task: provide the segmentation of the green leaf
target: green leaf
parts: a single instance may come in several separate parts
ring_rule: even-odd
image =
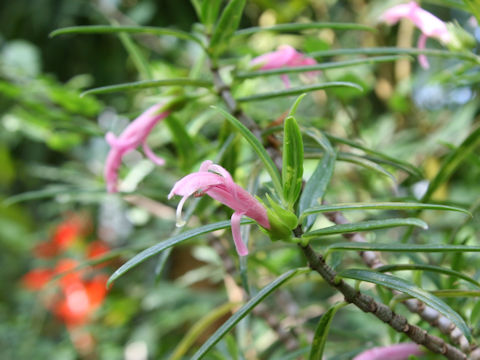
[[[183,169],[189,169],[191,165],[195,162],[196,158],[195,149],[195,144],[193,140],[186,130],[184,125],[180,122],[176,116],[170,115],[164,120],[169,129],[172,134],[173,139],[177,152],[179,159],[180,164]]]
[[[394,244],[378,243],[362,243],[342,242],[327,246],[327,252],[336,251],[369,251],[392,252],[480,252],[480,246],[453,245],[433,244],[408,244],[398,243]]]
[[[209,27],[215,23],[217,19],[222,1],[223,0],[203,0],[201,12],[202,16],[202,20],[204,24],[208,27]]]
[[[338,49],[314,52],[307,54],[308,56],[318,58],[346,55],[380,55],[384,54],[407,55],[422,55],[442,57],[450,57],[473,61],[478,63],[480,62],[480,58],[472,53],[468,52],[455,52],[447,50],[425,49],[422,50],[415,48],[380,47],[375,48],[364,48],[342,49]]]
[[[136,266],[150,258],[171,247],[198,236],[218,230],[229,228],[231,224],[230,220],[228,220],[206,225],[190,230],[167,239],[141,252],[124,264],[113,273],[108,280],[107,285],[108,286],[117,279]],[[243,219],[240,224],[250,224],[254,223],[254,220]]]
[[[318,205],[323,197],[334,170],[336,159],[336,155],[327,138],[320,132],[316,129],[306,128],[304,133],[314,138],[325,149],[323,157],[317,166],[314,172],[306,183],[299,200],[298,213],[301,214],[308,208]],[[315,216],[308,216],[304,223],[304,230],[308,230],[313,224],[315,220]]]
[[[314,337],[312,341],[311,350],[309,356],[309,360],[322,360],[325,345],[330,328],[331,323],[335,315],[338,310],[348,304],[342,302],[331,307],[322,315],[320,320],[315,331]]]
[[[61,28],[54,31],[49,34],[50,37],[54,37],[59,35],[72,34],[87,34],[124,33],[145,33],[153,35],[163,35],[172,36],[180,39],[193,41],[203,46],[202,41],[198,38],[190,33],[179,30],[147,26],[120,26],[98,25],[91,25],[89,26],[77,26]]]
[[[392,182],[396,183],[396,179],[395,176],[380,165],[370,160],[365,158],[364,156],[351,153],[339,152],[337,155],[337,160],[349,162],[363,167],[381,174],[389,178]]]
[[[446,317],[457,326],[470,341],[471,337],[470,331],[464,320],[452,309],[444,302],[440,299],[424,290],[405,280],[391,275],[383,274],[371,270],[349,269],[338,274],[340,277],[364,281],[387,287],[409,295],[420,300]]]
[[[356,223],[341,224],[319,229],[305,233],[302,237],[316,237],[339,234],[367,231],[390,228],[402,226],[416,226],[427,230],[428,226],[423,220],[415,218],[400,218],[398,219],[392,219],[376,220],[364,221]]]
[[[476,286],[480,287],[480,283],[468,276],[464,274],[454,270],[432,265],[418,264],[396,264],[392,265],[385,265],[374,269],[379,272],[390,272],[411,270],[415,270],[435,272],[460,278],[475,285]]]
[[[436,190],[449,179],[457,168],[469,155],[473,151],[480,145],[480,127],[479,127],[473,131],[447,158],[434,178],[430,183],[426,193],[420,201],[424,202],[428,201]]]
[[[396,167],[405,171],[418,178],[423,178],[423,175],[419,169],[413,165],[409,163],[387,155],[377,151],[368,148],[350,140],[338,137],[332,135],[328,133],[324,135],[332,142],[344,144],[349,146],[355,148],[359,149],[363,151],[367,154],[373,155],[386,161],[385,163]]]
[[[249,35],[264,31],[281,32],[297,32],[305,30],[316,29],[350,30],[365,31],[369,31],[374,32],[377,30],[374,28],[369,26],[353,23],[340,23],[318,22],[314,22],[310,23],[291,23],[279,24],[271,26],[265,27],[252,27],[244,29],[239,30],[235,32],[235,36]]]
[[[82,93],[81,96],[84,96],[90,94],[101,94],[124,91],[145,89],[148,88],[156,88],[166,86],[190,86],[206,88],[210,88],[212,85],[212,83],[208,81],[195,79],[185,78],[171,78],[173,79],[150,80],[140,81],[107,86],[90,89]]]
[[[280,97],[303,94],[304,93],[324,89],[336,87],[347,87],[356,89],[361,92],[363,91],[363,88],[357,84],[350,82],[340,82],[329,82],[320,84],[303,86],[270,92],[243,97],[236,99],[239,102],[249,102],[265,100]]]
[[[223,50],[224,46],[228,41],[238,27],[243,13],[243,10],[245,6],[246,0],[231,0],[224,9],[216,26],[212,35],[209,46],[209,51],[215,55],[217,55]]]
[[[196,360],[202,359],[206,354],[224,336],[241,320],[269,295],[291,278],[298,275],[308,273],[311,269],[302,268],[291,270],[285,273],[260,290],[257,294],[244,305],[219,328],[201,347],[193,356],[191,359]]]
[[[64,185],[54,185],[56,186],[51,186],[38,190],[30,191],[11,196],[4,200],[2,204],[5,206],[9,206],[21,202],[54,197],[58,195],[68,195],[75,196],[83,194],[105,194],[105,188],[82,188]]]
[[[285,119],[284,126],[283,153],[282,180],[284,198],[289,208],[292,209],[300,193],[302,187],[303,165],[303,142],[300,130],[296,120],[293,116],[289,116]]]
[[[403,202],[379,202],[377,203],[348,203],[327,205],[323,205],[309,208],[305,210],[301,214],[302,217],[317,213],[352,210],[415,210],[424,209],[437,210],[461,212],[468,215],[472,216],[470,212],[462,208],[438,204],[413,203]]]
[[[379,57],[374,57],[334,62],[330,62],[314,65],[293,67],[289,67],[267,70],[263,70],[248,72],[241,72],[236,75],[237,79],[242,79],[283,74],[290,73],[306,72],[324,70],[336,68],[340,68],[361,65],[371,65],[376,63],[389,62],[407,58],[406,56],[383,56]]]
[[[263,146],[253,133],[236,118],[226,111],[220,108],[213,106],[213,108],[221,113],[242,135],[252,147],[257,154],[264,165],[272,180],[274,188],[280,198],[283,194],[283,190],[280,176],[278,171],[273,161],[268,154]]]

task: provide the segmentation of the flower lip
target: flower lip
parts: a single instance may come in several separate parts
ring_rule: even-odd
[[[182,208],[186,200],[191,196],[201,196],[205,194],[222,203],[234,210],[231,220],[233,236],[237,251],[240,256],[248,255],[248,250],[242,240],[240,233],[240,219],[244,215],[253,219],[263,227],[269,229],[270,225],[266,210],[262,204],[249,193],[234,182],[230,173],[226,169],[208,160],[203,162],[198,171],[187,175],[183,178],[176,182],[168,196],[169,199],[176,195],[183,196],[177,207],[177,226],[183,226],[185,223],[181,217]]]

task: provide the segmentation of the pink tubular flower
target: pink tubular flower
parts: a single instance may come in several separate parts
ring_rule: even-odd
[[[255,58],[251,62],[251,66],[260,66],[260,69],[264,70],[275,69],[285,67],[308,66],[317,64],[314,58],[307,57],[297,51],[292,47],[288,45],[280,45],[276,51],[264,54]],[[288,76],[284,74],[281,77],[286,87],[290,88],[290,82]],[[315,71],[306,73],[311,77],[313,77],[319,72]]]
[[[164,104],[157,104],[149,108],[127,126],[121,135],[117,137],[111,132],[107,133],[105,137],[111,148],[107,158],[104,170],[104,175],[107,185],[108,192],[112,193],[117,191],[118,170],[121,164],[122,159],[124,155],[138,147],[139,145],[143,145],[144,154],[157,165],[163,165],[165,161],[155,155],[146,142],[146,139],[155,125],[161,120],[169,115],[169,111],[161,111]]]
[[[421,356],[423,353],[418,344],[412,343],[403,343],[399,344],[383,347],[376,347],[363,352],[355,357],[353,360],[384,360],[386,359],[391,360],[407,360],[410,355]]]
[[[198,172],[191,173],[178,181],[174,186],[168,196],[169,199],[176,195],[183,196],[177,207],[177,226],[182,226],[184,223],[181,217],[182,208],[189,195],[200,196],[205,194],[226,205],[234,210],[231,220],[232,233],[237,252],[240,256],[244,256],[248,254],[248,250],[241,238],[240,229],[240,220],[243,215],[249,217],[257,222],[263,227],[269,229],[270,225],[267,215],[267,212],[263,205],[250,194],[234,182],[230,174],[226,169],[207,160],[202,163]]]
[[[429,12],[423,9],[415,2],[411,0],[411,2],[394,6],[381,15],[380,19],[390,25],[397,23],[401,18],[408,18],[419,28],[422,33],[418,41],[418,49],[425,49],[427,37],[435,38],[445,45],[453,39],[447,28],[446,24],[441,20]],[[419,60],[420,64],[424,69],[428,69],[429,65],[428,61],[425,55],[419,55]]]

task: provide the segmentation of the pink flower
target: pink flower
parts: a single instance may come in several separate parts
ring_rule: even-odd
[[[445,23],[434,15],[423,9],[415,2],[411,0],[411,2],[394,6],[381,15],[380,19],[390,25],[397,23],[401,18],[408,18],[419,28],[422,33],[418,41],[418,49],[425,49],[426,41],[428,37],[435,38],[445,45],[453,39]],[[420,55],[419,60],[420,64],[423,68],[428,69],[429,65],[428,61],[425,55]]]
[[[189,195],[200,196],[205,194],[226,205],[234,210],[231,220],[232,233],[237,252],[240,256],[244,256],[248,254],[248,250],[241,238],[240,229],[240,220],[243,215],[249,217],[257,222],[263,227],[269,229],[270,225],[267,215],[267,212],[263,205],[250,194],[234,182],[231,175],[226,169],[207,160],[202,163],[198,172],[191,173],[178,181],[174,186],[168,196],[169,199],[176,195],[183,196],[177,207],[177,226],[184,225],[181,215],[182,208]]]
[[[146,143],[146,139],[153,128],[158,122],[169,115],[169,111],[161,111],[164,104],[158,104],[151,107],[130,123],[120,136],[116,137],[112,132],[106,133],[106,140],[111,147],[109,154],[108,154],[104,170],[104,175],[107,185],[108,192],[112,193],[117,191],[118,170],[121,164],[122,159],[124,155],[138,147],[139,145],[143,145],[144,154],[157,165],[162,165],[166,162],[161,158],[157,157]]]
[[[392,345],[384,347],[376,347],[363,352],[355,357],[353,360],[386,360],[384,359],[393,360],[407,360],[410,355],[414,355],[419,356],[423,354],[422,350],[420,348],[418,344],[412,343],[402,343],[400,344]]]
[[[285,67],[293,67],[314,65],[318,63],[313,58],[307,57],[297,51],[292,47],[288,45],[280,45],[277,51],[264,54],[255,58],[251,62],[251,66],[260,66],[260,69],[264,70],[275,69]],[[290,86],[290,82],[288,76],[284,74],[281,76],[284,83],[288,89]],[[314,77],[319,71],[313,71],[307,73],[309,77]]]

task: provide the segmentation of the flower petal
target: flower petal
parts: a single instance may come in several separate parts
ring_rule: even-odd
[[[248,255],[248,249],[242,240],[240,228],[240,223],[241,217],[245,214],[241,212],[234,212],[231,218],[231,226],[233,238],[235,244],[236,250],[239,256],[244,256]]]
[[[165,160],[162,158],[157,156],[151,149],[146,142],[145,140],[143,143],[143,149],[145,154],[151,161],[157,165],[162,166],[165,164]]]

